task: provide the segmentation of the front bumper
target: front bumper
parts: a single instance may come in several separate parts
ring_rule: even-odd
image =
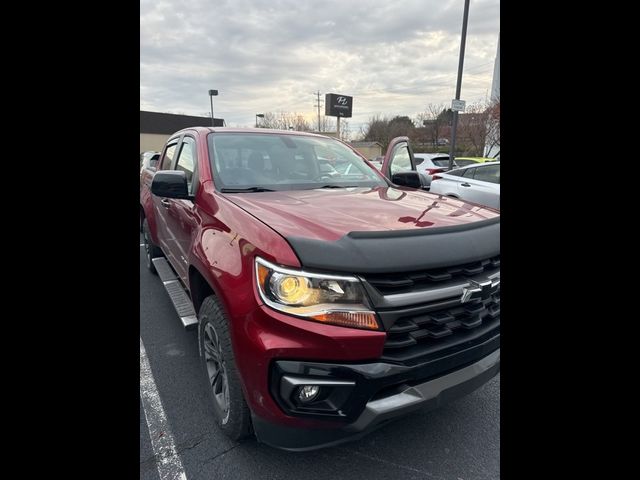
[[[277,373],[272,381],[272,392],[282,376],[307,378],[310,385],[320,372],[320,378],[330,378],[354,385],[345,408],[333,417],[335,427],[318,429],[300,428],[269,422],[255,415],[253,419],[254,430],[259,441],[278,448],[294,451],[306,451],[335,445],[358,438],[381,426],[392,419],[417,409],[433,409],[447,402],[465,395],[480,387],[500,371],[500,351],[499,347],[478,361],[440,376],[423,381],[411,382],[421,367],[409,367],[386,363],[373,363],[348,365],[291,361],[275,361]],[[329,421],[332,416],[317,411],[310,415],[316,418],[323,416]],[[371,396],[372,389],[377,389],[377,393]],[[305,416],[305,411],[296,413]],[[491,342],[484,347],[491,348]],[[380,390],[381,385],[387,385]]]

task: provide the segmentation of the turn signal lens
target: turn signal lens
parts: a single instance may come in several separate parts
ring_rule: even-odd
[[[256,263],[257,273],[259,285],[261,287],[265,285],[266,280],[268,273],[269,275],[269,270],[266,266],[262,265],[264,264]]]
[[[365,329],[378,330],[378,324],[375,314],[372,312],[331,312],[312,316],[313,319],[325,323],[348,327]]]

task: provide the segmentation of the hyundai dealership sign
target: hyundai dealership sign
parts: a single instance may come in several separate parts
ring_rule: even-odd
[[[345,117],[348,118],[352,117],[352,110],[353,98],[354,97],[330,93],[325,96],[325,116]]]

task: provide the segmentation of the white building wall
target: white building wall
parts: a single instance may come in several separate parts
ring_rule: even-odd
[[[170,135],[160,134],[154,134],[140,133],[140,152],[149,151],[156,151],[160,152],[164,146]]]

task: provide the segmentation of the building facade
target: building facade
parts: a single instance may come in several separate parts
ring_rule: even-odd
[[[140,111],[140,152],[149,151],[160,151],[170,136],[174,133],[185,128],[197,126],[211,126],[211,117],[191,116],[156,112]],[[224,126],[224,119],[215,118],[215,126]]]

